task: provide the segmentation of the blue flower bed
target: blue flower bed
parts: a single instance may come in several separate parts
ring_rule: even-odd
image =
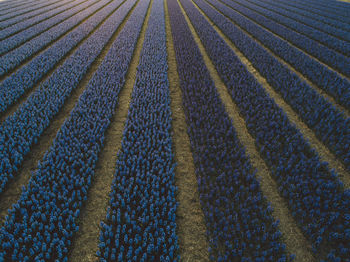
[[[318,20],[320,18],[312,14],[308,14],[303,10],[295,8],[291,8],[291,10],[286,9],[286,7],[279,5],[274,2],[270,1],[265,2],[258,0],[251,0],[249,1],[259,6],[275,12],[286,17],[291,18],[313,28],[317,29],[326,33],[337,37],[346,41],[350,41],[350,33],[348,32],[350,29],[350,25],[346,26],[343,26],[344,23],[342,23],[325,18]]]
[[[345,75],[350,75],[350,58],[342,55],[326,47],[307,37],[297,33],[264,17],[253,11],[228,0],[222,1],[233,7],[246,15],[279,35],[289,41],[282,40],[235,11],[221,3],[217,1],[208,0],[216,7],[239,25],[283,59],[291,64],[300,71],[305,72],[306,76],[326,90],[331,90],[335,89],[334,94],[339,89],[346,93],[349,98],[349,87],[350,83],[346,79],[342,79],[337,73],[316,61],[297,49],[288,44],[288,41],[327,64],[331,67],[337,69]],[[342,85],[340,88],[331,86],[340,82]],[[334,83],[327,83],[332,80]]]
[[[291,64],[295,68],[309,79],[333,97],[338,102],[346,108],[350,109],[350,82],[347,80],[341,77],[335,72],[311,58],[302,52],[291,46],[285,41],[280,39],[269,32],[261,28],[252,22],[242,16],[231,9],[216,1],[209,0],[209,2],[215,5],[219,10],[232,19],[265,45],[268,48],[284,60]],[[349,70],[350,68],[350,59],[349,61]],[[329,54],[329,56],[333,56],[333,54]]]
[[[14,7],[6,10],[1,10],[0,13],[0,21],[3,21],[20,15],[27,12],[31,12],[41,8],[44,8],[57,2],[59,1],[57,0],[51,0],[47,1],[38,1],[35,3],[31,3],[26,6],[27,3],[22,4],[24,5]]]
[[[341,21],[315,13],[309,12],[308,10],[304,10],[302,6],[294,6],[288,5],[285,3],[276,0],[267,0],[263,2],[267,3],[274,4],[274,6],[279,7],[292,12],[298,16],[298,18],[300,13],[301,17],[307,18],[307,17],[312,19],[323,23],[340,29],[346,31],[350,31],[350,25],[345,22]]]
[[[305,50],[311,54],[328,63],[332,66],[337,64],[333,61],[342,60],[349,61],[339,53],[349,57],[350,51],[350,43],[344,40],[339,39],[326,33],[313,28],[270,10],[265,9],[247,1],[240,1],[238,6],[236,2],[229,0],[224,2],[235,8],[239,8],[239,11],[251,18],[258,23],[262,25],[296,45],[300,48]],[[326,49],[328,53],[337,55],[332,60],[328,59],[324,52]],[[317,53],[312,49],[316,46],[321,49]],[[342,33],[346,35],[344,31]]]
[[[125,78],[128,68],[147,9],[149,1],[140,1],[131,15],[117,39],[113,44],[104,61],[94,75],[70,116],[66,121],[57,135],[53,144],[40,163],[37,170],[32,176],[27,187],[22,194],[19,200],[9,212],[4,225],[0,230],[0,261],[68,261],[67,256],[73,240],[74,234],[78,229],[78,219],[82,205],[87,199],[87,192],[92,182],[99,151],[103,145],[104,135],[115,109],[120,91],[125,82]],[[103,39],[98,38],[93,40],[96,44]],[[113,30],[117,27],[113,23],[109,25]]]
[[[114,2],[103,8],[92,16],[86,21],[63,38],[56,42],[49,48],[33,58],[30,62],[8,77],[0,83],[0,113],[6,111],[6,109],[14,103],[27,91],[31,89],[51,70],[55,67],[55,65],[67,55],[69,51],[78,45],[112,12],[122,3],[122,0],[115,0]],[[21,57],[16,64],[17,66],[21,63]]]
[[[310,1],[302,1],[278,0],[289,5],[300,8],[306,11],[318,14],[325,17],[331,18],[338,21],[345,23],[350,24],[350,19],[349,15],[330,8],[332,5],[333,7],[336,2],[335,1],[331,1],[331,6],[326,7],[319,4],[321,3],[319,2],[315,4]]]
[[[299,115],[302,120],[312,129],[320,140],[330,148],[343,162],[348,170],[350,170],[350,133],[347,131],[350,130],[350,120],[348,119],[330,103],[326,100],[311,87],[301,80],[292,72],[271,55],[256,42],[249,37],[241,30],[222,15],[216,11],[205,2],[201,0],[194,0],[214,22],[240,50],[250,61],[255,68],[264,76],[271,85]],[[222,6],[222,10],[228,7]],[[266,37],[266,42],[270,39]]]
[[[123,5],[120,9],[107,19],[105,23],[81,45],[75,53],[67,59],[65,63],[56,70],[49,79],[40,86],[18,109],[15,113],[6,119],[0,127],[0,193],[3,191],[8,181],[13,178],[22,162],[24,157],[30,150],[33,144],[36,144],[41,135],[52,119],[62,107],[65,101],[75,87],[76,88],[89,68],[125,17],[134,4],[136,0],[130,0]]]
[[[350,190],[345,190],[334,172],[329,171],[326,163],[321,162],[315,151],[312,150],[301,134],[289,121],[283,110],[278,107],[261,86],[247,70],[239,59],[198,10],[189,0],[181,0],[187,13],[216,68],[220,76],[226,84],[233,99],[245,120],[248,129],[255,139],[256,146],[270,169],[279,187],[279,192],[286,200],[293,216],[299,224],[305,235],[311,240],[315,252],[320,253],[327,251],[329,261],[344,261],[350,253]]]
[[[0,59],[0,76],[9,71],[8,67],[12,65],[13,61],[20,59],[23,63],[25,57],[27,57],[43,48],[83,20],[98,9],[110,1],[110,0],[97,1],[95,0],[90,0],[65,12],[60,14],[53,18],[29,28],[4,40],[0,41],[0,55],[4,55]],[[82,11],[80,11],[84,8],[88,8]]]
[[[329,11],[327,12],[332,12],[339,15],[339,16],[343,16],[349,20],[350,10],[348,3],[346,3],[341,1],[337,1],[319,0],[321,1],[315,0],[317,1],[311,0],[304,1],[296,0],[292,0],[291,2],[300,4],[304,4],[309,7],[312,8],[316,8],[322,10]]]
[[[64,0],[57,3],[46,8],[40,9],[33,14],[32,12],[30,13],[24,14],[18,17],[1,22],[0,23],[0,36],[0,40],[7,38],[7,37],[36,24],[50,18],[55,15],[59,14],[61,12],[66,11],[80,4],[80,1]],[[45,12],[42,11],[45,10]]]
[[[289,257],[285,253],[285,246],[281,240],[281,234],[277,228],[277,223],[271,215],[271,208],[264,198],[248,158],[243,147],[237,137],[231,121],[224,108],[197,46],[193,38],[176,0],[169,0],[168,5],[181,88],[183,95],[183,102],[194,159],[199,187],[200,200],[204,213],[210,247],[210,257],[212,261],[289,261]]]
[[[106,220],[101,225],[99,250],[98,255],[101,261],[179,261],[177,253],[178,247],[176,231],[176,209],[177,205],[175,197],[176,193],[173,149],[171,134],[171,116],[169,86],[167,74],[167,57],[164,8],[164,0],[154,0],[137,71],[136,80],[124,131],[121,150],[118,154],[116,170],[111,192],[111,198]]]

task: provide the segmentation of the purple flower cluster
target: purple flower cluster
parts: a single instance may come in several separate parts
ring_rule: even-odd
[[[167,74],[167,56],[164,9],[164,2],[160,0],[154,0],[142,50],[126,124],[123,135],[122,147],[118,155],[115,177],[110,195],[111,199],[106,219],[101,225],[100,241],[98,255],[101,261],[178,261],[177,252],[178,248],[176,230],[176,194],[174,164],[174,158],[171,134],[171,116],[169,84]]]
[[[299,79],[297,75],[292,72],[269,53],[265,49],[208,4],[202,0],[194,0],[198,5],[207,15],[239,49],[250,61],[253,65],[267,81],[284,99],[295,111],[306,124],[314,131],[318,138],[330,148],[344,163],[348,170],[350,170],[350,119],[346,118],[344,114],[337,109],[313,88],[303,81]],[[223,10],[228,7],[224,6],[219,9]],[[265,37],[265,41],[269,41],[270,38]]]
[[[38,14],[31,15],[32,13],[25,14],[21,16],[6,20],[0,23],[0,34],[0,41],[16,33],[41,22],[50,18],[60,13],[68,10],[80,4],[82,2],[78,1],[68,0],[64,0],[55,4],[43,9],[38,9]]]
[[[237,105],[241,114],[245,119],[247,127],[255,139],[256,145],[269,168],[279,187],[280,195],[286,199],[292,214],[301,227],[305,234],[312,241],[315,252],[319,252],[321,248],[328,252],[328,260],[333,261],[345,261],[350,252],[350,190],[344,190],[342,184],[334,173],[329,170],[326,163],[321,162],[316,152],[312,150],[300,133],[289,121],[286,115],[274,102],[243,65],[239,59],[198,10],[189,0],[182,0],[183,6],[201,39],[220,76],[226,84],[233,99]]]
[[[277,228],[277,223],[271,215],[271,208],[261,192],[260,187],[248,158],[245,153],[244,147],[240,144],[231,121],[221,101],[198,48],[193,38],[179,7],[176,0],[169,0],[168,5],[181,88],[183,95],[183,102],[195,164],[199,187],[200,200],[204,213],[210,247],[210,259],[216,261],[289,261],[289,257],[285,253],[285,247],[281,239],[281,234]]]
[[[22,194],[19,200],[10,211],[3,226],[0,230],[0,261],[68,261],[68,252],[72,244],[74,233],[79,229],[78,220],[83,203],[87,200],[88,190],[92,182],[99,151],[103,145],[104,135],[117,104],[119,93],[125,82],[125,78],[147,9],[149,1],[140,1],[109,51],[106,57],[94,75],[69,117],[63,125],[57,135],[53,144],[40,163],[37,170],[32,176],[27,187]],[[94,40],[95,44],[103,39],[99,38]],[[116,25],[112,23],[111,28],[115,29]]]
[[[69,10],[41,23],[35,25],[4,40],[0,41],[0,55],[2,55],[0,62],[0,75],[6,73],[16,65],[21,64],[26,58],[35,53],[52,42],[73,27],[100,8],[109,2],[110,0],[97,1],[95,0],[89,0],[81,5],[74,7]]]
[[[119,9],[108,18],[104,24],[103,24],[68,58],[62,66],[61,66],[21,105],[15,113],[6,119],[0,127],[0,194],[8,182],[16,173],[18,168],[23,161],[24,156],[29,152],[33,144],[36,144],[41,135],[52,119],[62,107],[65,101],[75,87],[76,88],[89,68],[122,22],[125,17],[136,1],[137,0],[129,0]]]
[[[63,59],[69,52],[87,38],[103,21],[106,18],[122,3],[122,0],[114,0],[112,3],[106,6],[94,14],[78,27],[68,34],[63,38],[56,42],[46,50],[33,58],[30,62],[21,67],[19,70],[12,74],[0,83],[0,112],[4,112],[10,106],[14,103],[27,91],[33,88],[33,86],[42,80],[42,78],[50,72],[50,70],[54,69],[57,63]],[[16,64],[16,65],[21,63],[20,59]],[[123,6],[122,10],[126,8]]]
[[[286,17],[291,18],[310,27],[314,28],[326,33],[337,37],[346,41],[350,41],[350,33],[349,35],[350,25],[346,24],[323,17],[320,20],[320,17],[314,14],[305,11],[305,10],[281,5],[277,2],[273,2],[269,0],[265,2],[260,0],[249,0],[254,4],[267,9],[274,12]],[[261,10],[262,12],[266,12],[262,9]]]
[[[338,101],[342,105],[346,108],[350,109],[350,82],[340,76],[335,72],[297,49],[289,45],[287,41],[282,40],[264,29],[255,24],[243,16],[215,0],[208,0],[212,3],[220,10],[266,46],[284,60],[288,62],[300,72],[313,82],[319,86]],[[350,59],[339,54],[336,54],[332,51],[322,50],[322,46],[317,43],[312,44],[302,39],[307,37],[301,35],[297,36],[294,32],[286,28],[279,27],[279,31],[294,34],[293,39],[300,39],[300,42],[309,47],[314,49],[322,55],[329,57],[338,63],[345,70],[347,70],[350,75]],[[260,23],[263,22],[258,19],[259,15],[248,9],[238,5],[230,1],[230,4],[236,8],[243,9],[250,13],[250,17],[252,17]],[[273,21],[268,22],[272,27]],[[228,2],[228,0],[224,0],[223,1]],[[265,21],[269,19],[264,18]]]

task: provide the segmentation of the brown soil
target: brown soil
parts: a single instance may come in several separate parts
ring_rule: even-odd
[[[235,128],[238,137],[248,154],[253,167],[257,170],[257,176],[260,180],[260,187],[264,195],[274,208],[273,214],[274,218],[280,220],[279,228],[282,233],[288,252],[296,255],[296,261],[316,261],[312,254],[310,243],[305,238],[296,223],[291,216],[285,201],[279,194],[277,190],[278,186],[272,178],[271,174],[266,164],[259,154],[255,144],[255,140],[249,133],[246,127],[244,119],[239,115],[239,111],[228,92],[227,88],[219,76],[206,51],[188,17],[185,16],[191,31],[204,59],[205,63],[216,86],[221,99],[222,100]],[[185,12],[181,5],[182,12],[185,13]]]
[[[199,199],[198,187],[193,159],[191,151],[190,141],[187,132],[187,128],[184,111],[182,105],[182,95],[180,87],[172,36],[167,5],[165,0],[164,0],[167,38],[168,62],[168,73],[170,85],[170,89],[172,116],[173,139],[176,163],[177,163],[176,171],[177,200],[179,204],[177,211],[177,232],[179,240],[179,251],[182,261],[186,262],[199,261],[209,261],[209,255],[208,250],[209,244],[206,237],[206,229],[204,217],[200,204]]]
[[[49,148],[55,138],[57,133],[64,122],[67,118],[95,72],[99,66],[110,47],[112,40],[119,32],[115,32],[113,36],[109,41],[102,51],[97,57],[79,84],[72,92],[65,102],[59,113],[54,117],[49,126],[43,133],[39,139],[39,143],[33,146],[30,152],[25,158],[19,172],[15,175],[15,179],[10,182],[7,187],[0,196],[0,225],[4,222],[5,217],[12,205],[18,201],[22,192],[22,186],[26,186],[31,176],[32,171],[36,171],[37,164],[43,157],[45,153]],[[17,108],[19,105],[15,104]]]
[[[328,162],[330,169],[333,169],[337,172],[340,179],[344,184],[345,188],[350,188],[350,175],[347,171],[343,163],[318,139],[314,133],[300,118],[289,105],[284,100],[273,88],[261,74],[255,69],[251,63],[239,50],[226,36],[202,11],[197,5],[197,7],[200,11],[212,25],[218,33],[225,41],[231,48],[240,59],[249,71],[257,80],[264,88],[268,94],[275,102],[286,114],[289,120],[302,134],[305,140],[307,140],[311,148],[313,148],[318,154],[322,162],[323,161]],[[275,56],[276,60],[278,58]]]
[[[104,146],[99,156],[93,182],[88,194],[88,198],[82,210],[79,221],[79,230],[76,234],[70,256],[69,261],[85,262],[86,261],[98,261],[96,254],[98,248],[100,228],[100,222],[104,220],[106,216],[110,198],[109,195],[114,176],[117,159],[117,154],[121,147],[124,128],[127,116],[133,88],[135,82],[137,69],[149,18],[152,2],[151,0],[141,31],[129,68],[125,84],[119,95],[118,102],[114,115],[111,120],[111,123],[106,132]],[[131,10],[126,18],[118,29],[119,33],[124,26],[138,2],[137,2]],[[113,39],[118,35],[118,32]]]

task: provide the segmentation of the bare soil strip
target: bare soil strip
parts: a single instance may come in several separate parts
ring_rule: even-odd
[[[316,261],[312,253],[311,245],[305,238],[303,234],[289,212],[286,202],[279,194],[277,190],[278,186],[273,179],[268,167],[260,155],[255,145],[255,140],[249,133],[246,127],[244,119],[239,114],[239,110],[233,101],[225,85],[221,79],[205,50],[205,48],[190,21],[186,14],[185,16],[187,22],[204,59],[206,65],[209,70],[211,77],[214,81],[215,85],[235,128],[238,137],[245,149],[253,166],[257,171],[256,175],[260,180],[260,187],[264,195],[274,208],[273,214],[274,218],[280,220],[279,228],[282,233],[288,252],[296,255],[296,261]],[[180,5],[183,13],[185,14],[184,8]]]
[[[206,235],[206,229],[203,211],[202,211],[199,198],[198,186],[190,142],[187,132],[187,128],[185,116],[182,104],[182,93],[180,88],[179,77],[177,71],[177,67],[167,5],[165,0],[164,1],[165,9],[167,40],[168,60],[168,74],[170,85],[170,90],[172,117],[173,141],[175,154],[175,158],[177,165],[175,171],[175,182],[178,189],[177,194],[177,200],[179,204],[177,211],[177,232],[179,240],[179,249],[181,260],[186,262],[199,261],[209,261],[209,251],[208,253],[209,244]]]
[[[346,76],[340,72],[321,61],[317,58],[309,54],[305,51],[296,46],[292,43],[278,35],[262,25],[257,23],[250,18],[245,16],[245,15],[234,9],[223,2],[219,0],[217,0],[221,3],[231,9],[232,9],[243,16],[272,34],[276,37],[282,40],[287,42],[290,46],[296,49],[324,66],[330,70],[335,72],[343,78],[348,79],[346,80],[350,81],[350,78]],[[246,33],[246,34],[257,42],[267,50],[277,59],[285,64],[290,68],[293,68],[292,71],[296,71],[296,69],[294,69],[292,65],[285,61],[277,55],[271,50],[244,29],[242,28],[233,21],[214,6],[211,3],[207,2],[210,6],[214,8],[216,11],[220,13],[233,23],[236,26]]]
[[[67,59],[79,48],[81,44],[91,36],[114,12],[119,9],[120,6],[124,4],[126,0],[125,0],[104,19],[102,21],[99,25],[95,28],[83,39],[82,39],[78,45],[70,50],[54,67],[45,74],[41,81],[38,82],[33,88],[26,90],[24,94],[12,105],[8,107],[8,108],[5,112],[1,113],[0,114],[0,124],[5,121],[6,118],[14,113],[27,98],[43,83],[50,77],[55,70],[64,64]],[[52,43],[39,53],[40,54],[44,52],[54,44],[55,43]],[[59,40],[66,35],[71,31],[75,29],[72,29],[61,37],[55,41],[55,42]],[[17,70],[16,72],[29,62],[28,60],[26,63],[21,65]],[[86,21],[90,16],[83,20]]]
[[[111,120],[111,123],[106,132],[104,146],[99,156],[93,182],[88,194],[88,198],[82,210],[79,222],[79,230],[74,239],[69,261],[97,261],[96,253],[98,250],[100,227],[100,222],[104,220],[106,216],[110,198],[109,195],[115,172],[118,151],[121,149],[124,128],[128,113],[129,106],[136,77],[137,68],[144,40],[151,9],[153,1],[151,0],[147,12],[127,74],[126,82],[119,95],[118,102],[115,113]],[[136,3],[123,22],[120,28],[123,28],[137,4]]]
[[[194,3],[203,16],[210,22],[213,27],[224,41],[226,42],[239,58],[248,70],[257,80],[263,87],[269,95],[275,102],[286,114],[290,122],[302,133],[303,137],[307,140],[309,144],[318,154],[322,162],[323,161],[328,162],[330,168],[335,170],[338,174],[339,179],[344,183],[345,188],[350,188],[350,174],[346,170],[345,166],[341,161],[337,159],[335,155],[318,139],[314,133],[300,118],[294,111],[275,90],[271,87],[267,81],[254,67],[251,63],[239,50],[213,22],[208,18],[198,6]]]
[[[97,57],[79,84],[77,88],[73,89],[71,94],[65,102],[61,110],[52,120],[48,128],[42,134],[37,144],[33,146],[30,152],[25,158],[22,165],[19,170],[14,179],[3,192],[0,196],[0,227],[3,223],[10,207],[18,201],[22,192],[22,187],[26,186],[31,176],[32,171],[36,170],[38,162],[43,158],[46,152],[50,147],[59,130],[66,119],[67,118],[95,72],[100,65],[114,41],[117,37],[122,28],[123,27],[119,27],[108,42],[102,51]]]

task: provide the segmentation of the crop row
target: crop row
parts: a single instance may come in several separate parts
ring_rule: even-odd
[[[11,261],[67,261],[68,252],[72,244],[74,233],[79,229],[78,220],[83,203],[87,200],[87,192],[92,182],[99,151],[103,147],[104,135],[115,109],[120,91],[125,81],[127,71],[147,9],[149,1],[140,1],[115,42],[114,42],[105,59],[94,75],[77,104],[57,135],[53,144],[45,155],[29,182],[28,186],[22,194],[20,199],[9,212],[4,225],[0,230],[0,260]],[[96,38],[93,43],[98,44],[102,38]],[[115,24],[111,23],[110,28],[115,29]]]
[[[12,0],[10,4],[9,2],[8,5],[3,8],[1,8],[0,13],[0,15],[5,15],[13,11],[16,11],[20,9],[21,6],[23,8],[21,9],[27,8],[34,5],[36,1],[27,1],[23,3],[23,2],[20,4],[14,4],[14,3]],[[5,4],[4,2],[0,2],[0,4]],[[37,3],[39,2],[40,4],[40,1],[37,1]]]
[[[318,138],[328,146],[334,154],[342,160],[349,171],[350,167],[350,152],[348,149],[350,146],[350,134],[348,133],[350,121],[344,114],[337,109],[315,90],[305,82],[300,80],[297,75],[293,73],[260,45],[222,15],[214,9],[206,2],[202,0],[194,0],[207,15],[227,36],[250,61],[252,64],[275,90],[280,93],[286,102],[294,109],[310,128],[314,131]],[[223,4],[220,10],[230,15],[230,10],[226,10]],[[266,37],[262,43],[266,43],[271,39]],[[214,1],[209,0],[209,2],[214,3]]]
[[[45,8],[41,9],[40,8],[36,11],[31,12],[20,15],[4,21],[0,22],[0,29],[4,29],[12,25],[19,23],[23,24],[26,20],[30,20],[28,22],[27,28],[28,27],[34,23],[29,22],[33,20],[35,21],[41,17],[45,17],[46,13],[52,13],[56,11],[54,10],[61,8],[68,3],[74,3],[79,5],[80,1],[70,0],[68,1],[64,0],[66,1],[61,1]],[[5,38],[5,36],[1,35],[1,39]]]
[[[209,3],[213,4],[216,8],[235,22],[254,37],[280,57],[285,61],[289,63],[300,72],[314,83],[320,87],[334,98],[340,104],[346,108],[350,108],[350,83],[347,79],[340,77],[337,73],[318,62],[297,49],[291,46],[285,41],[280,39],[264,29],[245,18],[238,13],[215,0],[209,0]]]
[[[285,253],[285,245],[281,241],[281,234],[277,228],[277,223],[271,215],[271,208],[263,196],[251,165],[244,149],[238,139],[231,121],[221,101],[198,48],[178,5],[176,0],[168,0],[168,6],[181,89],[183,94],[183,103],[199,186],[200,200],[206,222],[208,239],[209,239],[211,261],[287,261],[288,259]]]
[[[0,21],[4,21],[11,18],[18,16],[22,14],[37,10],[51,5],[54,3],[58,2],[58,0],[50,0],[48,1],[42,1],[38,3],[36,3],[27,7],[20,6],[16,8],[2,12],[0,12]]]
[[[171,135],[171,117],[169,84],[167,76],[167,57],[164,10],[163,0],[154,0],[137,71],[136,80],[133,91],[123,136],[122,147],[118,155],[117,165],[111,192],[111,198],[106,220],[102,225],[98,255],[102,261],[178,261],[177,249],[178,249],[175,220],[177,203],[175,198],[176,194],[173,147]]]
[[[350,59],[347,57],[305,36],[294,31],[265,17],[254,11],[236,3],[230,0],[223,0],[222,2],[235,9],[229,8],[225,6],[225,13],[230,13],[230,16],[236,17],[237,23],[246,27],[248,26],[253,28],[251,29],[246,29],[248,32],[252,30],[257,30],[262,32],[274,41],[281,43],[280,45],[284,46],[279,53],[283,52],[286,49],[296,49],[290,46],[287,41],[288,41],[305,52],[314,56],[331,67],[348,76],[350,75]],[[350,55],[350,43],[343,41],[345,45],[339,45],[339,48],[344,48],[343,52]],[[304,59],[313,60],[302,52],[297,50],[294,52],[304,57]],[[272,35],[271,31],[286,40],[282,40],[273,34]],[[219,5],[221,1],[214,1]],[[334,43],[336,43],[338,39],[333,39]],[[267,31],[264,27],[270,30],[271,32]],[[239,14],[238,12],[242,13],[243,15]],[[255,23],[251,21],[252,19]]]
[[[14,0],[12,1],[4,1],[0,2],[0,9],[1,13],[4,13],[4,11],[11,9],[16,7],[25,5],[30,4],[35,0],[30,1],[26,0],[18,1]]]
[[[277,0],[275,1],[282,2],[288,5],[302,9],[306,11],[320,15],[329,18],[345,23],[349,24],[350,22],[350,18],[346,15],[339,13],[335,13],[331,11],[330,7],[324,8],[321,5],[317,4],[313,6],[311,6],[305,1],[295,1],[281,0]],[[334,1],[331,2],[334,3]]]
[[[48,44],[54,40],[84,19],[84,17],[89,15],[99,8],[100,8],[110,1],[106,0],[102,1],[90,0],[80,5],[72,8],[48,20],[46,20],[6,39],[0,41],[0,55],[7,53],[2,59],[5,57],[11,57],[24,56],[17,53],[25,46],[33,43],[30,49],[34,49],[26,52],[31,54],[35,50],[41,50],[36,46],[42,47]],[[7,59],[0,62],[1,65],[6,64],[7,60],[11,59]],[[19,46],[20,48],[14,49]],[[12,52],[6,53],[12,50]],[[21,44],[25,45],[20,46]]]
[[[322,10],[328,11],[329,12],[333,12],[338,15],[345,15],[343,16],[349,18],[350,12],[349,5],[346,3],[341,2],[343,1],[329,1],[325,0],[316,1],[310,0],[306,1],[294,0],[291,2],[295,2],[299,4],[304,4],[309,7],[312,8],[316,8]]]
[[[4,28],[0,32],[0,41],[18,32],[28,28],[56,15],[60,13],[70,9],[82,3],[79,1],[65,0],[58,3],[55,7],[48,11],[41,14],[36,15],[33,17],[29,17],[24,16],[16,17],[15,19],[7,20],[4,22],[0,23],[0,27]]]
[[[350,36],[348,31],[350,27],[341,28],[341,23],[335,22],[334,26],[328,24],[332,22],[327,19],[323,18],[324,21],[320,21],[309,18],[303,15],[299,15],[296,11],[303,13],[302,10],[296,10],[290,11],[278,5],[269,3],[269,2],[266,3],[260,0],[248,0],[256,5],[278,14],[295,20],[300,23],[304,24],[312,29],[316,29],[321,31],[327,34],[335,36],[342,39],[346,41],[350,41]],[[313,38],[316,40],[318,38]],[[312,18],[312,13],[311,16]],[[312,35],[307,35],[310,36]]]
[[[122,22],[125,17],[134,4],[136,0],[130,0],[123,5],[98,28],[62,65],[42,84],[31,95],[19,108],[15,113],[7,118],[0,127],[0,144],[2,149],[1,154],[0,161],[0,194],[5,187],[9,179],[12,179],[23,160],[24,156],[29,152],[32,145],[36,143],[45,129],[50,123],[51,119],[56,115],[73,89],[75,89],[94,61]]]
[[[311,149],[300,133],[289,121],[283,110],[278,107],[261,86],[248,71],[231,49],[220,37],[210,24],[200,13],[196,7],[187,0],[182,0],[183,6],[201,39],[220,76],[228,88],[233,100],[237,105],[249,131],[255,139],[255,143],[260,153],[269,167],[273,176],[276,180],[280,194],[286,199],[292,214],[301,226],[304,232],[312,242],[316,253],[322,244],[328,248],[329,258],[333,256],[345,259],[350,250],[350,220],[346,217],[350,215],[350,190],[344,191],[343,186],[334,173],[329,170],[326,163],[322,163],[315,151]]]
[[[46,50],[33,58],[29,63],[23,66],[16,72],[12,74],[0,83],[0,112],[4,112],[7,108],[13,104],[27,91],[31,89],[46,75],[53,69],[54,69],[58,62],[62,60],[70,51],[76,47],[85,39],[98,28],[99,25],[122,3],[122,0],[115,0],[97,12],[63,38],[56,42]]]
[[[279,14],[272,10],[271,11],[256,5],[254,0],[252,4],[250,1],[240,1],[239,4],[246,7],[248,9],[242,8],[245,10],[252,10],[254,15],[258,14],[259,19],[256,17],[253,18],[257,21],[268,21],[269,23],[261,23],[268,28],[268,24],[273,24],[269,28],[273,30],[279,34],[279,30],[275,29],[280,27],[284,31],[288,31],[288,34],[284,33],[282,37],[288,36],[291,40],[290,41],[292,42],[294,38],[303,36],[314,40],[318,43],[336,51],[345,55],[349,56],[350,52],[350,43],[344,40],[339,39],[329,34],[304,24],[295,20]],[[350,38],[350,33],[342,31],[341,34],[346,38]],[[230,0],[230,4],[234,2]],[[261,17],[264,16],[265,18]]]
[[[305,10],[300,7],[296,7],[287,5],[284,3],[278,1],[268,0],[264,0],[263,3],[267,4],[271,4],[275,7],[277,7],[282,10],[282,9],[294,14],[298,17],[301,15],[300,18],[304,19],[309,18],[313,20],[315,20],[324,24],[330,25],[345,31],[350,31],[350,25],[344,22],[327,17],[314,13],[309,12]]]
[[[87,5],[85,10],[82,11],[56,26],[45,32],[26,42],[22,45],[8,53],[0,57],[0,76],[4,76],[33,56],[42,49],[44,48],[75,27],[109,3],[112,0],[102,0],[97,3],[96,4],[96,0],[89,0],[82,5]],[[26,30],[21,32],[22,33],[26,32]],[[6,39],[2,41],[6,41]]]

